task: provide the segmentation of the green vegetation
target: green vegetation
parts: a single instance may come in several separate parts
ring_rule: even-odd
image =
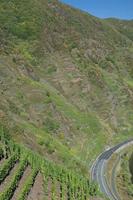
[[[38,172],[36,168],[34,168],[31,175],[27,180],[27,181],[24,186],[23,189],[24,190],[20,192],[22,193],[20,194],[18,199],[20,200],[24,200],[27,196],[31,189],[33,185]]]
[[[5,162],[3,167],[1,167],[0,172],[0,183],[3,181],[11,169],[11,167],[12,169],[17,159],[17,155],[13,155],[13,156],[9,158],[10,159],[5,161],[7,162]]]
[[[124,160],[121,167],[122,167],[123,173],[122,177],[123,175],[123,180],[126,185],[126,186],[129,196],[132,196],[133,198],[133,185],[131,181],[131,174],[129,168],[129,159],[125,156],[124,155]]]
[[[13,168],[13,164],[12,163],[16,161],[18,162],[18,167],[10,182],[9,182],[4,190],[0,195],[0,199],[3,200],[10,200],[13,195],[16,189],[17,188],[26,168],[30,166],[32,171],[30,175],[25,182],[21,191],[18,198],[20,200],[25,200],[28,195],[31,189],[34,184],[36,177],[39,172],[43,174],[44,180],[44,189],[45,193],[49,195],[49,191],[47,191],[47,186],[50,179],[51,181],[51,191],[52,199],[57,199],[56,195],[59,195],[61,199],[63,199],[68,196],[69,200],[78,199],[85,200],[86,198],[87,200],[90,195],[94,196],[98,194],[99,193],[97,185],[89,182],[90,181],[83,176],[75,173],[75,172],[68,170],[61,166],[56,165],[51,162],[42,159],[42,157],[35,153],[22,146],[20,146],[14,143],[10,140],[8,139],[7,141],[5,133],[1,133],[1,135],[5,135],[4,136],[0,142],[5,145],[6,149],[10,151],[9,159],[4,163],[2,169],[0,167],[0,170],[4,173],[0,174],[1,182],[6,178],[6,176],[10,175],[11,168]],[[57,193],[56,189],[57,185],[57,181],[60,188],[60,193],[58,194]],[[8,170],[8,175],[7,173]]]
[[[18,171],[16,171],[16,173],[12,179],[12,180],[7,187],[0,195],[0,199],[3,200],[8,200],[12,198],[10,197],[12,197],[17,186],[19,181],[20,180],[22,176],[24,171],[27,164],[26,160],[22,160],[21,162],[20,160],[20,165]]]
[[[132,137],[133,129],[133,57],[133,35],[132,20],[128,21],[113,19],[102,20],[76,9],[70,7],[56,0],[20,0],[6,0],[8,1],[0,0],[0,6],[0,100],[0,122],[3,127],[9,130],[9,135],[17,143],[32,150],[47,159],[62,165],[69,170],[73,170],[88,178],[88,171],[92,163],[99,153],[103,151],[106,146],[111,146],[116,143],[123,141]],[[20,199],[24,198],[34,180],[36,168],[23,189],[22,195]],[[1,156],[6,157],[10,153],[0,145]],[[65,194],[66,183],[63,182],[62,192]],[[82,196],[81,190],[80,192],[78,199]],[[53,186],[53,194],[56,188]],[[52,180],[54,186],[56,181]],[[6,161],[7,165],[10,161]]]
[[[118,185],[119,191],[122,197],[127,199],[127,200],[132,198],[133,196],[133,188],[132,175],[131,171],[132,165],[132,148],[127,151],[129,152],[125,152],[122,156],[121,161],[120,170],[118,174],[118,183],[119,183]]]

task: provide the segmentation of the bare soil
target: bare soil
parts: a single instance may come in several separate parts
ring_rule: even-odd
[[[43,200],[44,198],[44,191],[43,182],[43,178],[41,174],[42,173],[38,173],[37,177],[36,178],[33,186],[27,198],[27,200]]]
[[[52,185],[52,181],[53,180],[49,179],[48,184],[48,200],[49,200],[53,199],[50,197],[52,197],[51,193]]]
[[[4,180],[1,184],[0,187],[0,194],[3,190],[4,192],[4,190],[9,183],[11,182],[12,178],[16,171],[18,167],[19,163],[16,163],[14,167],[12,169],[9,174]]]
[[[18,187],[17,187],[11,200],[17,200],[18,199],[18,195],[19,195],[22,189],[24,184],[25,184],[26,179],[30,176],[31,172],[31,170],[30,166],[28,166],[25,171],[18,185]]]

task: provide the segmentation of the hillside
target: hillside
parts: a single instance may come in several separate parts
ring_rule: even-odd
[[[121,197],[121,199],[125,199],[129,200],[133,198],[133,175],[132,177],[133,173],[133,156],[132,151],[133,153],[133,148],[131,147],[127,149],[122,155],[120,164],[117,176],[117,186],[119,193]]]
[[[18,145],[13,142],[8,136],[7,138],[7,133],[1,132],[0,139],[0,199],[3,200],[32,200],[36,199],[41,200],[45,199],[58,200],[63,200],[68,199],[72,200],[76,199],[87,200],[90,195],[94,195],[98,192],[97,188],[95,184],[90,184],[89,180],[81,175],[77,174],[73,171],[70,171],[63,167],[59,167],[59,166],[42,158],[42,157],[28,149],[23,146]]]
[[[79,171],[88,176],[88,169],[91,165],[95,157],[107,146],[131,137],[133,130],[133,29],[133,21],[123,21],[111,19],[103,20],[90,15],[70,7],[55,0],[20,0],[22,1],[14,0],[7,1],[1,0],[0,5],[0,98],[0,116],[1,126],[9,129],[9,133],[16,142],[23,144],[48,159],[72,169]]]

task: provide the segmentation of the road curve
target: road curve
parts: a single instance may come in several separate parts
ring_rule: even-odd
[[[91,169],[91,177],[92,181],[93,181],[97,182],[100,188],[101,192],[105,194],[110,200],[121,200],[119,194],[118,194],[114,184],[112,187],[108,184],[108,182],[107,177],[105,175],[107,166],[107,162],[108,162],[113,153],[121,151],[123,149],[129,145],[133,144],[133,139],[129,139],[131,140],[126,141],[111,148],[107,150],[101,154],[99,156],[94,163]],[[112,173],[112,179],[114,175]]]

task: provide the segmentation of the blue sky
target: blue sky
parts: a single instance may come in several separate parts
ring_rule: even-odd
[[[61,0],[61,1],[73,6],[79,8],[88,12],[91,14],[101,18],[105,18],[112,17],[124,19],[133,19],[133,0]]]

